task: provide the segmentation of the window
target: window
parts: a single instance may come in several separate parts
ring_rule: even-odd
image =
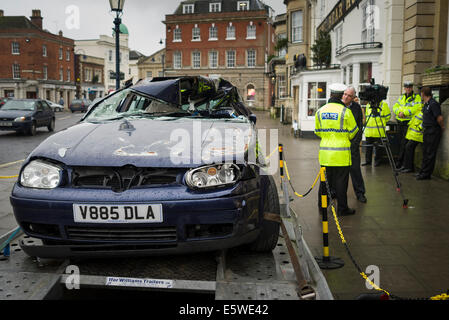
[[[196,51],[192,52],[192,67],[196,69],[200,68],[201,66],[201,53],[199,51]]]
[[[254,85],[250,84],[247,87],[247,95],[246,100],[249,101],[255,101],[255,95],[256,93]]]
[[[342,38],[343,34],[342,31],[343,27],[341,26],[340,26],[335,29],[336,41],[336,50],[339,51],[342,47]]]
[[[70,52],[68,49],[66,52],[66,61],[70,61]]]
[[[300,9],[299,11],[292,12],[291,19],[291,29],[292,41],[293,43],[298,42],[302,42],[303,40],[302,36],[303,32],[303,13]]]
[[[13,64],[12,68],[13,78],[14,79],[20,79],[21,76],[20,71],[20,65],[18,64]]]
[[[308,96],[307,100],[308,104],[308,116],[315,116],[317,110],[326,104],[327,101],[326,96],[327,85],[326,82],[311,82],[309,83],[308,84]]]
[[[147,71],[146,74],[146,78],[152,78],[153,77],[152,72],[153,71]]]
[[[21,54],[20,53],[20,47],[18,42],[12,42],[12,54],[17,55]]]
[[[59,48],[59,60],[62,60],[63,58],[63,49],[61,48]]]
[[[181,30],[178,25],[177,27],[176,25],[176,28],[174,30],[173,37],[173,41],[176,42],[180,42],[182,41],[182,37]]]
[[[44,44],[42,49],[43,55],[43,57],[47,57],[47,46],[45,45]]]
[[[349,80],[348,82],[349,84],[353,84],[353,65],[350,65],[349,68]]]
[[[285,47],[280,48],[278,52],[278,56],[281,57],[285,56],[287,53],[287,45],[283,46]],[[277,37],[277,41],[279,41],[287,38],[287,36],[284,32],[284,34],[279,34]]]
[[[92,80],[92,69],[88,68],[85,68],[84,71],[84,78],[85,82],[91,82]]]
[[[71,71],[69,68],[67,71],[67,82],[70,82],[71,80]]]
[[[158,77],[163,77],[164,76],[164,72],[162,71],[158,71]]]
[[[190,14],[194,13],[194,4],[184,4],[183,7],[183,14]]]
[[[284,75],[278,75],[277,79],[278,83],[278,95],[279,99],[284,99],[287,97],[286,82],[286,76]]]
[[[247,37],[245,38],[250,39],[256,39],[256,26],[251,22],[249,23],[251,24],[247,26]]]
[[[209,29],[209,40],[215,40],[219,39],[217,37],[217,28],[213,23],[212,25]]]
[[[360,66],[360,83],[370,83],[370,81],[372,77],[372,63],[361,63]]]
[[[375,36],[375,6],[374,0],[368,0],[362,8],[362,35],[361,37],[362,43],[370,42],[374,42]]]
[[[347,69],[345,66],[343,69],[343,84],[347,85],[345,84],[347,84],[347,78],[346,80],[347,76]]]
[[[43,80],[47,80],[48,78],[48,68],[47,66],[43,66]]]
[[[200,28],[195,23],[195,27],[192,30],[192,41],[198,41],[202,40],[200,38]]]
[[[112,62],[112,57],[113,53],[112,50],[109,50],[108,54],[108,58],[109,62]]]
[[[221,12],[221,3],[217,2],[219,3],[210,3],[209,6],[209,11],[212,12]]]
[[[237,39],[235,37],[235,26],[231,25],[233,24],[231,22],[227,28],[227,33],[226,40],[233,40]]]
[[[245,11],[249,10],[249,1],[237,1],[237,11]]]
[[[212,68],[217,68],[218,66],[218,53],[215,51],[210,51],[209,54],[209,67]]]
[[[181,69],[182,67],[182,65],[181,52],[177,51],[173,53],[173,65],[174,69]]]
[[[247,51],[247,66],[250,67],[255,67],[256,65],[256,51],[253,49],[251,49]]]
[[[63,68],[61,67],[59,71],[59,80],[61,81],[65,80],[63,78]]]
[[[235,51],[227,51],[226,54],[227,67],[230,68],[234,68],[235,66]]]

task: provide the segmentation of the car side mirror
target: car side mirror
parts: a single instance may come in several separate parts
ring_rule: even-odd
[[[250,116],[249,114],[249,120],[255,125],[257,121],[257,118],[255,114],[251,114]]]

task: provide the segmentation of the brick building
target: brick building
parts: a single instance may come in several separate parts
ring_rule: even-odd
[[[102,58],[94,57],[81,54],[75,54],[75,65],[76,91],[76,98],[83,98],[93,100],[96,98],[103,97],[105,94],[104,77],[103,73],[104,71],[104,59]]]
[[[40,10],[33,10],[30,18],[23,16],[4,16],[4,12],[0,9],[0,96],[9,96],[19,98],[43,98],[58,102],[63,96],[66,107],[74,97],[75,93],[74,76],[74,41],[63,36],[62,31],[57,35],[49,32],[43,28],[43,20]]]
[[[165,76],[192,75],[203,75],[213,77],[221,77],[230,81],[238,88],[243,99],[248,105],[261,109],[268,109],[271,103],[271,82],[267,70],[267,58],[274,53],[274,34],[271,15],[272,9],[259,0],[248,0],[244,1],[230,0],[191,0],[181,2],[174,14],[166,15],[165,23],[166,27],[166,47]]]

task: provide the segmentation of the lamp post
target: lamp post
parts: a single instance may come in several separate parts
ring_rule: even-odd
[[[164,52],[161,56],[162,68],[162,77],[165,77],[165,54]],[[159,43],[159,44],[163,45],[164,43],[162,39],[161,39]]]
[[[125,0],[109,0],[110,4],[111,10],[116,12],[116,16],[114,20],[114,29],[116,41],[116,89],[117,91],[120,87],[120,40],[119,36],[120,36],[121,15],[122,13]]]

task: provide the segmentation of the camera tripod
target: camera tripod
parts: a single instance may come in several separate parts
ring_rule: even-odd
[[[385,149],[393,174],[396,184],[396,189],[400,194],[403,200],[403,208],[408,208],[408,204],[409,200],[404,197],[399,179],[399,172],[396,166],[391,148],[391,144],[385,129],[382,122],[380,115],[380,105],[381,101],[370,101],[370,107],[372,111],[367,120],[363,128],[362,132],[363,134],[369,121],[373,116],[376,126],[377,130],[379,134],[380,146],[376,142],[371,145],[363,145],[366,147],[380,147]],[[380,127],[378,121],[380,119],[381,125]]]

